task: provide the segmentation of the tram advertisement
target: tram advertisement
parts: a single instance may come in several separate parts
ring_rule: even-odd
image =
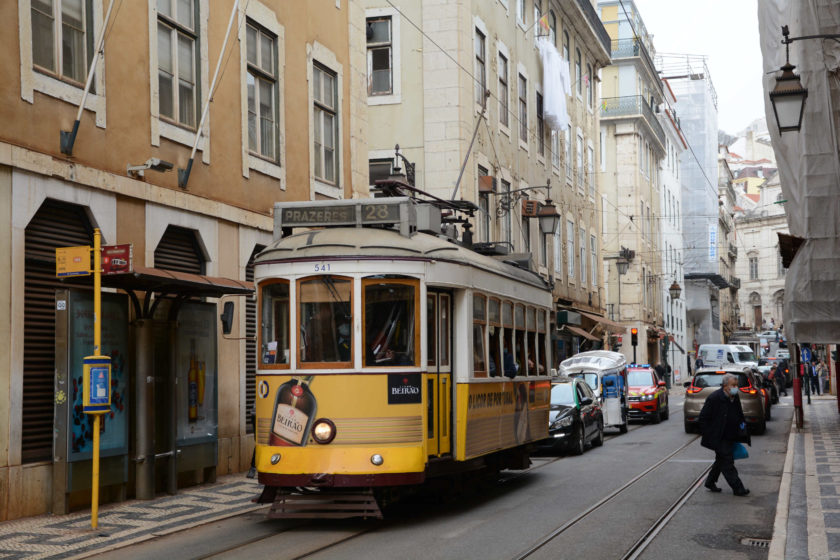
[[[331,445],[412,444],[421,444],[423,436],[423,409],[421,395],[421,374],[364,375],[360,374],[344,375],[335,374],[307,375],[301,373],[292,375],[259,375],[257,383],[257,442],[263,445],[302,447],[313,444],[312,429],[320,420],[327,420],[335,426],[335,437]]]
[[[458,459],[467,459],[503,448],[511,447],[547,437],[548,417],[548,392],[551,384],[547,381],[532,381],[464,384],[458,384],[458,397],[459,425],[466,431],[459,439]]]

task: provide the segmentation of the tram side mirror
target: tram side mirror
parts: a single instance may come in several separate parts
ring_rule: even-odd
[[[224,335],[229,335],[232,330],[233,317],[234,309],[234,301],[228,301],[224,303],[222,315],[221,313],[220,318],[222,325],[222,331]]]

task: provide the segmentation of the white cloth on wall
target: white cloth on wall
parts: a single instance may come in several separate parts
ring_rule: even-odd
[[[543,67],[543,109],[545,122],[550,129],[555,131],[567,129],[571,123],[567,110],[567,96],[571,95],[571,85],[568,62],[563,60],[556,48],[546,39],[537,40],[537,46],[541,56]]]

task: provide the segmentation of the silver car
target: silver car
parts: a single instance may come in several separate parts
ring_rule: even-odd
[[[717,368],[711,367],[698,369],[691,381],[685,383],[686,391],[684,406],[684,427],[686,433],[693,433],[698,427],[699,415],[707,397],[721,386],[724,374],[729,373],[737,375],[739,380],[739,395],[744,415],[752,433],[761,435],[766,429],[766,420],[765,397],[756,375],[751,369],[733,365]]]

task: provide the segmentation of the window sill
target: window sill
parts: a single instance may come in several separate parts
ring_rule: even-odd
[[[397,93],[386,95],[368,95],[367,102],[368,106],[390,105],[395,104],[401,104],[401,94]]]
[[[519,148],[523,150],[527,153],[529,153],[529,147],[528,143],[524,141],[520,138],[518,142]]]
[[[253,170],[270,177],[280,180],[281,182],[280,188],[285,191],[286,187],[284,180],[285,176],[284,169],[280,165],[249,153],[248,156],[248,163],[249,169]]]
[[[196,131],[189,130],[180,126],[158,117],[159,125],[159,130],[160,136],[191,148],[195,140]],[[203,134],[199,141],[198,149],[203,152],[206,139]]]
[[[32,89],[46,95],[71,103],[77,107],[81,102],[85,86],[79,86],[33,69],[32,74]],[[85,102],[85,109],[94,112],[96,116],[96,127],[105,128],[106,121],[105,114],[105,97],[89,92]]]
[[[511,134],[511,132],[509,127],[501,123],[499,123],[499,128],[501,133],[506,135],[510,140]]]
[[[314,184],[314,189],[315,193],[333,199],[342,199],[343,191],[339,186],[327,183],[316,177],[313,178]]]

